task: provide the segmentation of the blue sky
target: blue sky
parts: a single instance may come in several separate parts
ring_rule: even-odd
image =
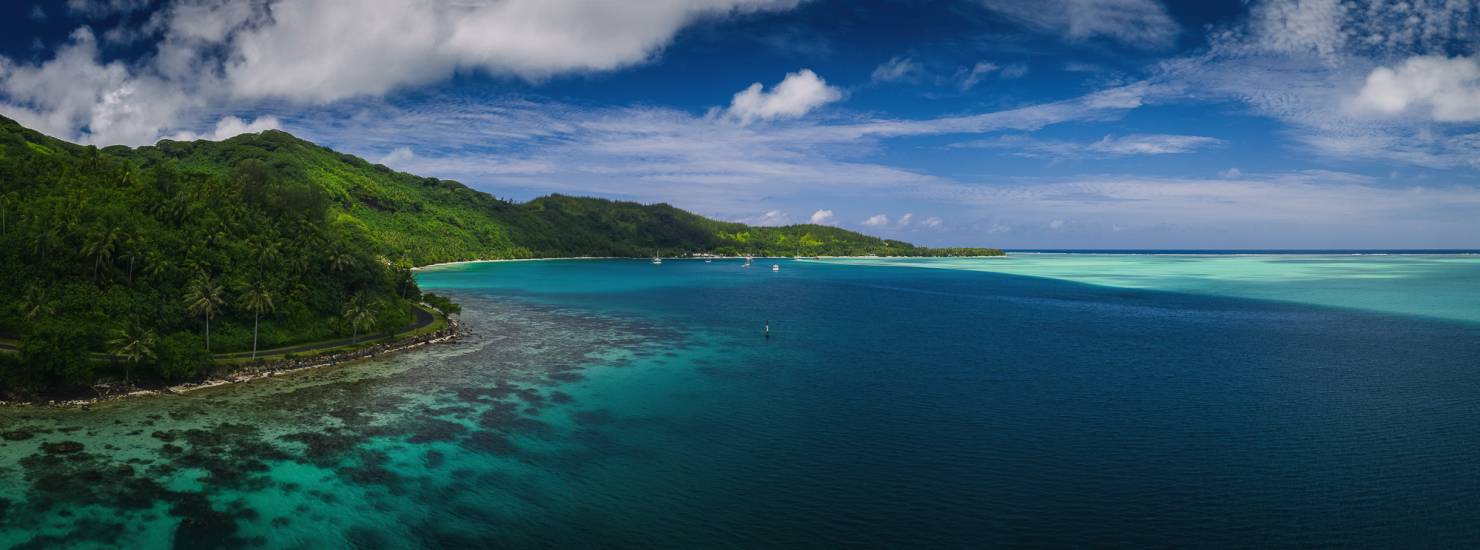
[[[523,199],[554,192],[669,203],[717,218],[764,224],[818,222],[924,244],[1088,248],[1477,248],[1480,237],[1480,3],[1312,0],[1162,2],[1158,0],[919,1],[823,0],[383,0],[356,2],[293,0],[17,0],[0,8],[0,113],[53,135],[85,143],[142,145],[162,139],[215,139],[273,127],[413,173],[455,179],[498,196]]]

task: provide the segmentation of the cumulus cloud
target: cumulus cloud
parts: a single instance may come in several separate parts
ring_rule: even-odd
[[[1071,41],[1080,41],[1098,38],[1107,38],[1129,46],[1141,48],[1158,48],[1170,45],[1180,31],[1179,27],[1156,0],[1043,0],[1036,2],[1024,2],[1013,0],[979,0],[987,9],[1007,19],[1039,32],[1055,34]]]
[[[920,225],[924,227],[932,229],[936,229],[942,227],[944,223],[941,218],[932,216],[922,221]]]
[[[1254,113],[1279,120],[1289,126],[1285,133],[1295,147],[1330,158],[1389,161],[1440,169],[1480,166],[1480,143],[1473,128],[1460,123],[1477,121],[1472,57],[1452,57],[1457,45],[1480,43],[1480,1],[1416,2],[1397,0],[1266,0],[1252,4],[1246,20],[1210,32],[1208,50],[1162,62],[1154,79],[1166,86],[1183,90],[1183,95],[1209,99],[1232,99],[1248,105]]]
[[[396,147],[389,153],[379,159],[377,163],[393,167],[402,165],[417,158],[414,152],[410,147]]]
[[[665,0],[619,3],[591,0],[514,0],[465,2],[444,0],[380,0],[370,7],[358,2],[178,0],[164,3],[141,24],[124,17],[124,25],[107,31],[108,39],[124,43],[143,38],[155,39],[152,54],[131,63],[101,60],[93,33],[84,26],[50,59],[34,65],[5,58],[0,76],[0,110],[50,133],[90,143],[146,144],[163,135],[216,121],[219,112],[276,100],[323,104],[356,97],[375,97],[397,89],[444,80],[463,70],[537,81],[559,74],[606,71],[645,62],[656,56],[678,31],[693,22],[794,8],[800,0]],[[151,0],[68,0],[67,7],[72,14],[98,20],[159,6]],[[58,87],[66,87],[62,98],[52,97]]]
[[[905,213],[896,222],[898,226],[902,228],[910,225],[912,221],[913,217],[913,213]]]
[[[919,75],[923,70],[921,66],[910,58],[896,56],[875,68],[871,75],[871,80],[876,83],[883,82],[889,82],[913,78]]]
[[[47,19],[47,15],[43,8],[38,4],[33,6],[28,16],[32,21],[44,21]]]
[[[1471,122],[1480,120],[1480,63],[1474,58],[1448,58],[1440,56],[1422,56],[1407,59],[1395,68],[1379,67],[1371,71],[1353,103],[1357,110],[1387,115],[1397,115],[1415,109],[1422,109],[1425,115],[1438,122]]]
[[[1242,171],[1238,167],[1233,167],[1219,172],[1219,176],[1225,178],[1237,178],[1242,175]]]
[[[809,219],[809,223],[819,225],[831,225],[835,223],[835,218],[833,210],[827,210],[819,209],[812,214]]]
[[[790,218],[786,213],[780,210],[770,210],[757,217],[746,219],[742,221],[751,225],[762,226],[781,226],[790,224]]]
[[[276,130],[281,129],[281,123],[276,117],[270,116],[259,117],[249,123],[235,116],[227,116],[219,120],[213,131],[202,134],[191,132],[180,132],[167,139],[179,141],[188,141],[201,140],[220,141],[239,135],[247,133],[257,133],[268,130]]]
[[[270,22],[250,28],[233,41],[234,59],[224,69],[238,94],[328,101],[363,94],[380,94],[397,87],[445,79],[461,68],[538,80],[560,73],[610,70],[647,61],[683,27],[699,19],[795,7],[797,0],[734,0],[622,2],[591,0],[506,0],[498,2],[429,2],[421,0],[382,0],[372,10],[353,2],[282,1],[272,6]]]
[[[799,117],[821,106],[842,99],[842,90],[831,86],[809,69],[803,69],[797,72],[787,74],[783,81],[766,92],[760,82],[755,83],[735,95],[726,113],[744,124],[757,120],[767,120]]]
[[[887,215],[883,214],[878,214],[873,216],[872,216],[861,222],[862,225],[872,227],[878,227],[887,226],[889,223],[889,219]]]
[[[4,100],[0,107],[21,123],[48,133],[98,144],[128,143],[133,144],[152,143],[166,126],[172,124],[183,109],[199,101],[167,81],[153,76],[137,76],[123,63],[101,61],[96,37],[85,26],[74,32],[53,58],[39,65],[0,63],[0,95]]]

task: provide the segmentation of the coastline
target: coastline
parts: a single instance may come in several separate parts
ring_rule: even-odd
[[[418,271],[465,264],[489,263],[582,260],[648,260],[644,257],[612,256],[581,256],[573,257],[498,259],[481,259],[434,263],[423,266],[413,267],[411,271]],[[855,259],[926,259],[937,258],[974,259],[1007,258],[1010,254],[987,256],[884,256],[872,255],[850,256],[834,256],[828,255],[803,257],[802,260]],[[745,259],[747,256],[719,256],[661,256],[665,260],[692,260]],[[753,259],[796,259],[796,256],[752,256]]]
[[[96,404],[124,399],[184,394],[198,390],[251,381],[326,367],[379,359],[426,346],[454,341],[467,333],[466,326],[454,319],[448,319],[448,326],[440,331],[355,350],[261,363],[243,366],[223,375],[211,377],[199,381],[187,382],[155,388],[143,388],[133,387],[126,391],[84,399],[70,399],[60,400],[41,397],[32,400],[0,401],[0,408],[12,408],[35,407],[58,408],[80,407],[84,410]]]

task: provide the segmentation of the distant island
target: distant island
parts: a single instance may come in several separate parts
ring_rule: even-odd
[[[221,142],[164,142],[140,148],[82,146],[55,139],[0,116],[0,265],[0,383],[0,397],[135,377],[172,381],[198,379],[217,366],[259,361],[272,349],[316,350],[315,341],[340,350],[360,345],[361,336],[414,335],[443,326],[446,312],[458,307],[444,298],[420,293],[410,270],[415,267],[452,261],[596,256],[625,257],[705,255],[806,256],[987,256],[1004,254],[999,249],[921,247],[822,225],[759,227],[708,219],[668,205],[553,195],[521,203],[500,199],[453,181],[406,174],[275,131],[241,135]],[[425,320],[430,313],[442,314],[436,326]]]

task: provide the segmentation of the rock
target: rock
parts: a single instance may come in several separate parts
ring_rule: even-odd
[[[33,437],[33,434],[29,432],[16,430],[18,431],[14,431],[6,432],[0,435],[4,439],[8,441],[20,441],[27,440]]]
[[[56,443],[46,443],[42,444],[42,450],[48,454],[68,454],[80,452],[85,448],[82,443],[71,441],[64,441]]]

